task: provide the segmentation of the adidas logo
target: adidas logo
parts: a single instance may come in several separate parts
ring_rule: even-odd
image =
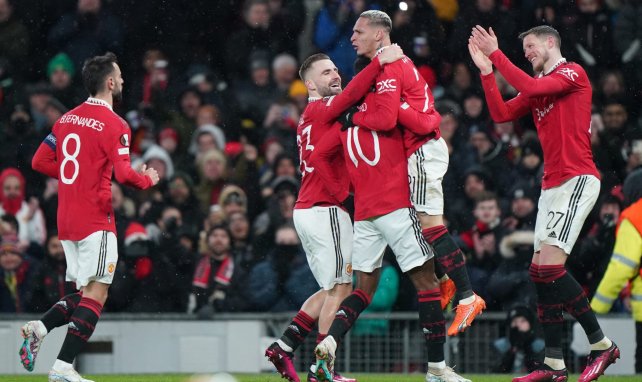
[[[347,317],[347,315],[345,311],[343,310],[339,310],[335,315],[335,317],[339,317],[339,316],[343,317]]]
[[[79,331],[79,328],[76,326],[74,322],[69,322],[68,327],[70,329],[74,330]]]
[[[557,238],[557,236],[554,231],[550,231],[552,232],[547,236],[550,238],[558,239]]]
[[[55,304],[62,306],[66,311],[68,307],[66,301],[59,301]]]
[[[423,328],[423,332],[425,335],[430,334],[432,334],[432,331],[426,328]]]
[[[300,334],[300,332],[297,326],[295,325],[289,325],[288,328],[292,330],[298,334]]]

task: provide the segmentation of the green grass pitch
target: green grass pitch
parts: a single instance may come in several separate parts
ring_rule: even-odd
[[[139,375],[99,375],[93,376],[91,375],[83,376],[99,382],[188,382],[191,378],[186,375],[160,375],[143,374]],[[420,382],[424,381],[424,374],[349,374],[350,377],[356,378],[361,382]],[[275,373],[267,374],[236,374],[237,382],[286,382]],[[513,376],[509,375],[489,374],[481,375],[466,374],[464,376],[470,379],[474,382],[500,382],[505,381],[510,382]],[[0,381],[5,382],[47,382],[46,375],[29,375],[27,376],[0,376]],[[599,379],[600,382],[627,382],[640,381],[642,377],[638,376],[604,376]],[[569,376],[570,381],[577,380],[578,375]],[[302,381],[306,381],[306,375],[300,374]],[[215,379],[210,382],[219,382],[219,379]]]

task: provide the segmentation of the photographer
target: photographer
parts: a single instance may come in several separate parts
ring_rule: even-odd
[[[606,270],[615,241],[616,225],[619,219],[621,210],[621,200],[612,195],[605,195],[602,199],[599,205],[599,214],[595,222],[590,228],[584,240],[582,240],[569,257],[567,264],[568,268],[577,280],[587,291],[588,298],[591,298],[594,294],[600,281]]]
[[[533,370],[535,360],[539,358],[544,348],[544,340],[536,336],[535,329],[535,314],[530,308],[525,305],[516,305],[510,309],[507,317],[504,336],[497,339],[493,342],[493,347],[500,354],[501,358],[500,363],[493,368],[491,372],[500,373],[518,373],[529,372]]]
[[[169,296],[164,296],[173,303],[169,311],[185,311],[187,307],[186,303],[189,292],[197,256],[196,241],[197,232],[191,232],[190,227],[183,224],[182,214],[179,209],[171,206],[165,206],[156,222],[156,227],[159,231],[155,240],[158,245],[158,254],[159,260],[174,275],[175,283]]]
[[[176,275],[173,267],[169,267],[158,254],[158,250],[150,239],[144,227],[139,222],[132,222],[127,226],[124,236],[124,248],[120,257],[116,274],[110,290],[109,309],[115,311],[140,312],[158,312],[171,311],[174,305],[172,300],[168,297],[174,288]]]

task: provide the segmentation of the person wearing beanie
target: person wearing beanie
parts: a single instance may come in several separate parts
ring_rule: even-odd
[[[47,69],[47,75],[51,89],[53,98],[58,99],[68,110],[81,102],[86,97],[81,88],[74,85],[75,68],[73,63],[67,54],[61,52],[56,55],[48,62]]]
[[[642,273],[640,269],[642,257],[642,168],[638,168],[627,176],[623,186],[624,200],[625,209],[621,213],[617,226],[615,244],[608,267],[591,302],[591,307],[597,314],[605,314],[609,312],[624,288],[630,287],[630,299],[635,327],[636,336],[635,369],[636,373],[642,373]]]

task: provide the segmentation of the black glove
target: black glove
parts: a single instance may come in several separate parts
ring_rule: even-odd
[[[345,131],[349,128],[354,126],[352,119],[355,113],[358,112],[358,109],[355,105],[347,110],[338,118],[338,123],[339,121],[342,125],[341,131]]]

